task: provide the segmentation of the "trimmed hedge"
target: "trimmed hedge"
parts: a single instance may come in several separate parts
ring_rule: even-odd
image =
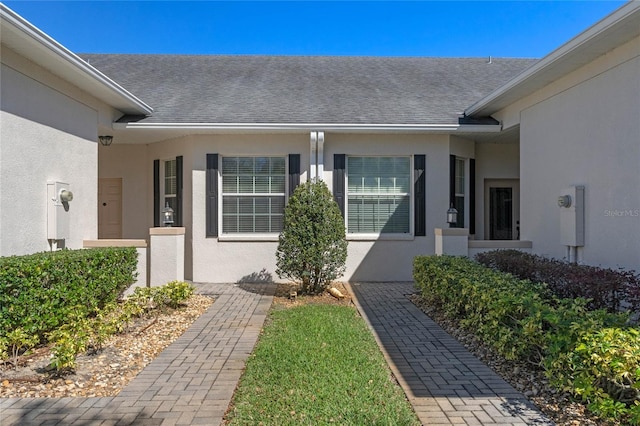
[[[589,401],[594,411],[608,417],[622,417],[634,424],[640,423],[640,403],[637,390],[640,386],[640,335],[635,328],[625,328],[628,318],[627,313],[610,313],[605,310],[586,310],[587,299],[561,299],[549,293],[546,284],[518,279],[512,275],[491,269],[466,258],[445,256],[422,256],[414,259],[414,281],[423,298],[436,306],[448,317],[459,321],[460,325],[473,333],[507,359],[532,362],[545,368],[547,375],[555,386],[566,389]]]
[[[86,317],[106,304],[116,301],[123,291],[135,281],[137,262],[137,253],[135,248],[97,248],[82,250],[66,250],[0,258],[0,338],[19,327],[31,335],[37,335],[41,341],[45,341],[45,334],[65,324],[68,318]]]
[[[508,272],[519,278],[539,282],[545,282],[553,293],[560,298],[584,298],[589,300],[587,305],[589,309],[606,309],[610,312],[617,312],[623,310],[634,312],[640,311],[640,277],[632,271],[616,270],[586,265],[573,264],[560,260],[547,258],[514,250],[497,250],[476,255],[476,260],[484,265],[503,272]]]

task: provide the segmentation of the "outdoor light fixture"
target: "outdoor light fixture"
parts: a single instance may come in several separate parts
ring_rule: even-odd
[[[165,208],[162,210],[163,218],[163,225],[166,227],[170,227],[173,225],[174,221],[174,210],[169,206],[167,201]]]
[[[113,140],[113,136],[109,135],[105,135],[103,136],[99,136],[99,140],[102,146],[110,146]]]
[[[452,203],[450,207],[447,211],[447,223],[450,225],[456,224],[457,222],[458,211],[453,207]]]

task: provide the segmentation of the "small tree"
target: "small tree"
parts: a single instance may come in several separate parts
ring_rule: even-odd
[[[344,273],[347,253],[347,244],[343,217],[328,188],[323,181],[307,182],[298,186],[289,200],[284,212],[284,224],[276,254],[277,266],[276,272],[280,278],[285,277],[301,283],[303,293],[316,294],[324,290],[331,281]]]

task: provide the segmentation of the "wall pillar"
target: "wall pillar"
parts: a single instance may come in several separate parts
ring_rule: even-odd
[[[169,282],[177,280],[184,281],[185,232],[185,227],[158,227],[150,229],[150,286],[161,286]]]
[[[466,228],[434,228],[435,236],[435,255],[468,256],[469,234],[469,230]]]

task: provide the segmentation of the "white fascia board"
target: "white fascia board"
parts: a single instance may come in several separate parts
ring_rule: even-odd
[[[510,92],[514,91],[556,67],[566,66],[565,74],[585,64],[579,61],[572,61],[571,57],[581,50],[587,51],[594,42],[601,38],[612,49],[620,41],[614,37],[608,38],[609,33],[615,33],[619,27],[628,26],[632,29],[624,33],[633,35],[635,26],[635,36],[640,32],[640,25],[634,25],[634,19],[638,20],[637,16],[640,12],[640,0],[631,0],[620,8],[541,59],[511,80],[475,103],[465,110],[465,115],[472,116],[479,113],[482,115],[489,115],[506,106],[492,108],[491,104],[510,94]],[[587,60],[592,60],[604,53],[594,50]],[[528,92],[533,92],[540,87],[532,87]],[[529,93],[520,94],[519,98],[527,95]],[[624,22],[631,19],[630,24]]]
[[[0,27],[8,31],[13,30],[14,34],[18,34],[23,49],[32,50],[36,58],[29,58],[37,63],[45,61],[48,57],[60,64],[58,68],[65,68],[69,71],[73,70],[88,78],[89,85],[75,82],[74,83],[95,96],[109,104],[114,104],[113,100],[117,99],[118,103],[126,105],[129,110],[122,112],[150,115],[154,110],[148,105],[108,77],[66,48],[5,5],[0,2]],[[40,55],[38,51],[45,52],[45,56]],[[93,86],[93,90],[87,86]]]
[[[222,131],[296,131],[307,132],[311,131],[338,132],[417,132],[444,133],[453,132],[476,133],[493,133],[501,131],[502,125],[468,125],[446,124],[356,124],[342,123],[338,124],[318,123],[114,123],[114,129],[163,130]]]

